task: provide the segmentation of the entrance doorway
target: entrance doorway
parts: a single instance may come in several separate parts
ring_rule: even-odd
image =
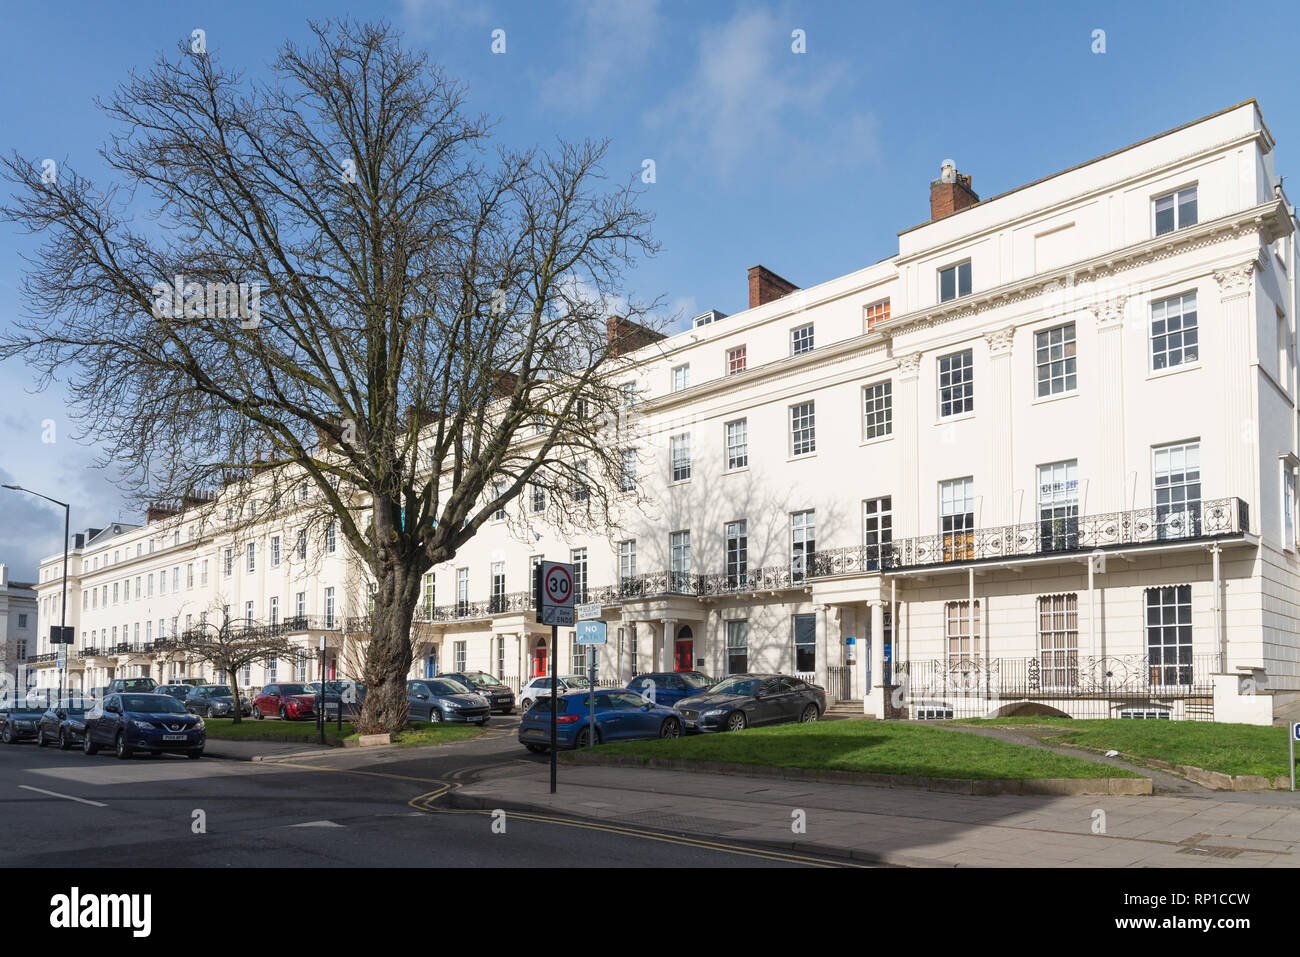
[[[693,632],[689,625],[683,625],[677,632],[675,643],[675,671],[681,671],[693,670]]]
[[[548,675],[547,666],[547,654],[546,639],[542,638],[537,638],[533,651],[532,669],[534,678]]]

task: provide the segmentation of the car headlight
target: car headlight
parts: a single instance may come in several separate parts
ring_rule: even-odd
[[[137,719],[132,719],[130,724],[135,727],[144,730],[154,730],[154,725],[150,722]]]
[[[451,709],[459,709],[463,706],[458,702],[452,701],[448,701],[446,704],[447,707]]]
[[[722,708],[716,708],[703,712],[702,716],[709,717],[721,716],[726,713],[728,709]]]
[[[205,724],[201,716],[197,721],[197,723],[193,726],[193,730],[201,731],[205,730]]]

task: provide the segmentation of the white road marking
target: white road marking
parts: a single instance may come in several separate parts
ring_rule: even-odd
[[[18,785],[19,788],[28,790],[63,799],[69,800],[88,805],[98,807],[108,807],[103,803],[94,801],[26,785]]]
[[[327,820],[307,822],[291,825],[287,825],[287,827],[343,827],[343,825]]]

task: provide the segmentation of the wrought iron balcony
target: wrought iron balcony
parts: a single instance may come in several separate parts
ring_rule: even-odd
[[[1241,535],[1249,529],[1248,503],[1236,498],[1203,501],[1189,509],[1174,509],[1166,506],[908,538],[876,546],[854,546],[817,552],[812,558],[810,577],[823,577],[1014,558],[1041,557],[1145,545],[1155,545]]]

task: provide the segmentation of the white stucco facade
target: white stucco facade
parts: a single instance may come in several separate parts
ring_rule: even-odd
[[[415,669],[481,668],[517,682],[557,660],[562,673],[574,670],[572,631],[561,628],[558,650],[525,607],[533,558],[572,561],[585,551],[586,598],[602,603],[611,641],[601,652],[601,678],[626,682],[635,672],[693,667],[716,676],[738,670],[800,672],[873,714],[1006,713],[1032,705],[1095,718],[1143,708],[1182,718],[1265,713],[1261,704],[1225,697],[1270,695],[1269,714],[1300,690],[1296,508],[1297,426],[1295,217],[1274,172],[1274,140],[1251,101],[900,233],[896,257],[672,336],[638,351],[628,433],[636,435],[636,483],[649,504],[625,511],[615,535],[565,537],[530,516],[527,494],[430,577],[431,599],[417,614]],[[342,669],[345,643],[365,636],[363,589],[340,536],[334,553],[315,537],[304,561],[290,555],[296,535],[291,504],[233,546],[216,521],[190,521],[216,505],[90,538],[74,555],[69,616],[81,649],[117,648],[222,612],[263,621],[303,617],[303,647],[325,635]],[[173,664],[150,653],[76,655],[87,688],[128,667],[166,678]],[[41,603],[57,593],[59,553],[42,565]],[[230,576],[223,555],[237,547]],[[270,561],[277,534],[283,558]]]

